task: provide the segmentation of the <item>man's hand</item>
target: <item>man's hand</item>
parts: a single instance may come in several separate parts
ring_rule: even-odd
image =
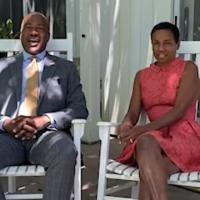
[[[29,117],[25,116],[19,116],[13,119],[6,119],[3,124],[3,128],[10,134],[17,138],[25,139],[29,139],[33,138],[34,134],[36,134],[37,130],[37,128],[33,119]]]
[[[6,131],[10,134],[17,138],[19,138],[23,140],[27,139],[31,139],[34,138],[38,130],[41,130],[48,126],[50,122],[49,118],[47,116],[31,117],[23,116],[19,116],[14,119],[8,119],[4,121],[3,126]]]
[[[50,125],[50,120],[48,116],[44,115],[43,116],[39,116],[35,117],[32,118],[37,129],[37,130],[41,130],[45,128]]]

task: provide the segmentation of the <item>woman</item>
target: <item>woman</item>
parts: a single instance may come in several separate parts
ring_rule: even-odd
[[[151,35],[152,46],[153,52],[156,62],[152,64],[147,68],[141,70],[136,74],[130,103],[128,111],[124,119],[118,129],[118,133],[119,139],[127,144],[121,154],[117,159],[120,162],[127,164],[133,164],[137,163],[140,173],[140,183],[139,200],[167,200],[167,180],[168,176],[179,171],[200,171],[200,126],[195,122],[196,108],[196,104],[199,83],[197,66],[193,63],[189,61],[185,61],[176,57],[176,52],[179,47],[179,29],[174,25],[167,22],[158,23],[152,30]],[[145,125],[136,125],[142,108],[146,111],[150,122]]]

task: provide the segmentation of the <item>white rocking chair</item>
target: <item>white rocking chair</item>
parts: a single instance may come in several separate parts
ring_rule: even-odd
[[[119,163],[114,160],[108,158],[109,156],[110,135],[111,131],[113,135],[113,128],[117,128],[117,123],[107,122],[98,122],[99,130],[99,136],[101,140],[100,164],[99,171],[98,192],[97,196],[97,200],[136,200],[137,193],[137,189],[135,187],[139,181],[139,169],[132,167]],[[191,187],[200,189],[200,172],[191,172],[189,173],[178,173],[171,175],[168,181],[169,184],[176,185]],[[108,193],[107,186],[107,179],[118,179],[120,180],[131,181],[131,184],[127,184],[132,186],[132,191],[130,197],[131,198],[127,198],[111,196],[112,192],[118,191],[120,188],[113,188]],[[177,54],[182,54],[185,60],[194,60],[200,68],[200,42],[181,42],[181,46]],[[143,114],[140,120],[144,124],[146,120]],[[121,187],[124,188],[126,187]]]
[[[25,165],[23,166],[15,166],[5,167],[4,169],[0,170],[0,177],[7,177],[8,179],[8,191],[5,193],[6,199],[10,200],[11,199],[42,199],[43,195],[42,193],[17,193],[16,188],[16,178],[19,177],[34,177],[45,176],[45,170],[43,166],[37,165]],[[72,121],[73,126],[73,130],[74,142],[78,152],[75,171],[74,188],[74,200],[81,200],[81,137],[82,137],[84,133],[84,129],[86,121],[87,120],[81,119],[76,119]]]

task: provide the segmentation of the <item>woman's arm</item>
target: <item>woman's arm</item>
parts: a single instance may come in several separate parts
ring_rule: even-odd
[[[129,140],[131,138],[135,138],[139,135],[145,132],[153,130],[157,130],[170,124],[180,119],[185,113],[188,107],[197,97],[199,89],[199,85],[198,72],[197,66],[193,63],[189,61],[186,65],[177,95],[175,103],[173,109],[158,119],[145,125],[140,126],[136,126],[134,127],[128,132],[124,136],[122,140],[125,141]]]
[[[141,72],[138,72],[135,77],[134,83],[133,86],[132,93],[129,105],[128,111],[123,120],[117,131],[119,136],[121,137],[126,132],[136,124],[139,118],[141,107],[141,103],[140,90],[139,73]]]

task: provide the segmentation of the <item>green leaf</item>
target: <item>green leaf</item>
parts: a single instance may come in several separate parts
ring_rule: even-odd
[[[1,23],[0,28],[0,38],[5,39],[9,39],[7,38],[12,39],[13,39],[19,36],[19,33],[14,34],[13,31],[13,22],[9,17],[6,21]]]

